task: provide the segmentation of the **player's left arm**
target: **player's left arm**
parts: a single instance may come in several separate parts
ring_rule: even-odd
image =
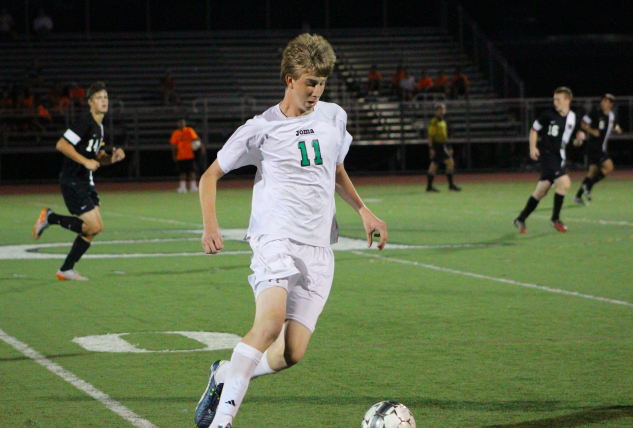
[[[364,204],[359,196],[342,163],[336,166],[336,176],[335,181],[337,194],[343,198],[350,206],[360,214],[366,231],[368,247],[371,247],[373,241],[372,237],[380,238],[377,248],[383,250],[388,239],[387,226],[385,222],[377,218]]]
[[[614,132],[618,133],[616,134],[621,134],[623,132],[621,128],[617,122],[613,128]]]
[[[119,148],[113,148],[112,153],[108,155],[105,150],[100,150],[97,156],[97,160],[102,166],[106,165],[110,165],[117,162],[122,161],[125,157],[125,153],[123,149]]]

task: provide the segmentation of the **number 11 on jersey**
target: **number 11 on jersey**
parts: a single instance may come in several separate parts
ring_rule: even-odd
[[[301,164],[302,167],[308,166],[310,165],[310,161],[308,157],[305,141],[301,141],[298,143],[298,147],[301,152],[302,159]],[[314,158],[315,165],[321,165],[323,162],[321,155],[320,148],[318,140],[313,140],[312,143],[315,153],[315,160]]]

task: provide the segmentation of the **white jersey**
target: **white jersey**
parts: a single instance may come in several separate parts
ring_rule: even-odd
[[[260,235],[268,235],[267,240],[288,238],[303,244],[324,247],[338,241],[338,228],[335,215],[335,177],[337,165],[342,164],[351,144],[352,137],[346,130],[347,115],[343,109],[336,104],[319,101],[311,114],[298,117],[286,117],[281,111],[279,105],[270,108],[261,115],[255,117],[236,130],[217,155],[219,166],[225,173],[246,165],[255,165],[257,170],[253,192],[252,209],[247,238]]]

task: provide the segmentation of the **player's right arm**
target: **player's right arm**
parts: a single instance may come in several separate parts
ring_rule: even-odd
[[[543,112],[534,122],[529,135],[529,141],[530,159],[537,161],[540,156],[540,152],[537,147],[538,139],[538,134],[543,128],[544,124],[548,124],[550,120],[547,112]]]
[[[56,144],[56,149],[72,160],[84,166],[91,171],[96,171],[100,165],[98,161],[91,159],[86,158],[78,152],[73,145],[69,143],[66,139],[62,137]]]
[[[433,145],[433,139],[437,132],[437,130],[436,121],[434,117],[429,123],[428,132],[428,138],[429,152],[430,158],[434,158],[435,152]]]
[[[199,193],[203,219],[203,224],[204,230],[202,240],[202,246],[206,254],[215,254],[221,251],[223,247],[223,239],[219,227],[216,214],[216,203],[217,183],[221,177],[225,174],[220,167],[217,158],[200,179]]]
[[[529,140],[530,157],[534,160],[538,160],[540,153],[537,147],[538,137],[538,133],[533,127],[530,131]]]

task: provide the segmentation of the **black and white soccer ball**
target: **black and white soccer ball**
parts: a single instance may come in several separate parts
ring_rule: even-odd
[[[414,417],[406,406],[396,401],[384,401],[374,404],[366,413],[362,422],[361,428],[416,428]]]

